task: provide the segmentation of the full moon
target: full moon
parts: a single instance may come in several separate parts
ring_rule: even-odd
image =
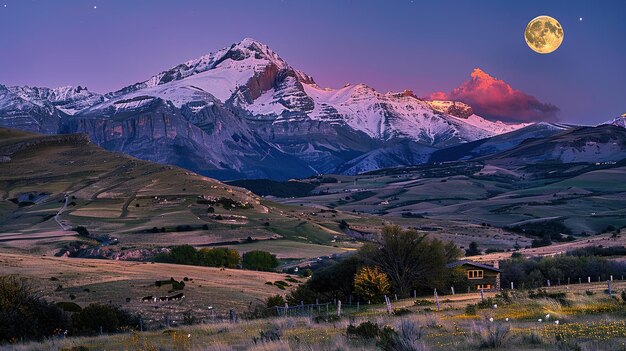
[[[562,42],[564,37],[564,32],[560,23],[555,19],[549,16],[540,16],[531,20],[527,26],[524,35],[527,45],[534,51],[541,54],[547,54],[553,52],[558,49]]]

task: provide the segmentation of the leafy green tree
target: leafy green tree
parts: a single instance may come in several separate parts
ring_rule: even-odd
[[[236,250],[232,250],[227,248],[215,248],[211,249],[203,248],[198,251],[198,258],[200,265],[215,267],[237,268],[239,264],[241,259],[239,254]]]
[[[354,287],[353,285],[354,277],[357,272],[358,268],[364,264],[362,258],[358,255],[353,255],[338,262],[316,270],[310,281],[310,287],[323,298],[334,298],[346,301],[353,292]]]
[[[275,255],[265,251],[256,250],[254,251],[250,251],[245,253],[242,258],[242,266],[246,269],[264,271],[273,271],[277,267],[279,263]]]
[[[421,234],[412,229],[404,230],[398,226],[387,226],[383,228],[382,236],[377,249],[369,258],[372,264],[379,267],[388,275],[394,289],[400,296],[409,296],[413,289],[422,290],[446,286],[449,279],[446,266],[447,261],[445,245],[439,239],[431,239],[425,234]]]
[[[372,267],[366,266],[360,268],[354,278],[354,285],[356,293],[366,299],[378,302],[382,301],[384,295],[389,294],[391,285],[388,276],[377,267]]]
[[[170,255],[174,263],[178,264],[195,265],[199,265],[198,252],[194,247],[190,245],[179,245],[181,246],[176,246],[171,249]]]

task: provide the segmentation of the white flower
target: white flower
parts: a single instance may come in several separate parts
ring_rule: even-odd
[[[508,317],[504,319],[506,320],[504,321],[507,321],[508,323],[509,319]]]
[[[550,318],[550,314],[546,314],[545,319],[548,320]]]
[[[191,334],[188,334],[187,337],[190,338],[191,336]]]
[[[541,317],[539,320],[538,318],[538,322],[541,323],[542,321]]]
[[[488,319],[490,320],[488,321],[493,322],[494,320],[494,318],[492,317]]]
[[[496,305],[495,303],[493,306],[494,309],[497,309],[498,307],[497,303]]]
[[[555,323],[557,325],[559,325],[560,321],[559,323],[559,320],[556,320]]]

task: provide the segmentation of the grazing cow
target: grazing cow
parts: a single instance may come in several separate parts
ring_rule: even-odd
[[[146,296],[141,299],[141,302],[149,302],[153,301],[153,296],[149,295],[151,296]]]
[[[184,293],[180,293],[175,295],[174,295],[167,298],[169,302],[170,301],[176,301],[181,300],[185,297]]]
[[[166,296],[161,296],[160,298],[159,296],[159,301],[167,301],[170,299]]]

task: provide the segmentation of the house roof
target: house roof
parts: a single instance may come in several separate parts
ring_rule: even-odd
[[[492,266],[477,262],[475,262],[467,260],[460,260],[462,261],[458,261],[447,264],[447,268],[452,268],[460,266],[467,265],[476,267],[492,271],[498,272],[502,272],[503,271],[499,269]]]

